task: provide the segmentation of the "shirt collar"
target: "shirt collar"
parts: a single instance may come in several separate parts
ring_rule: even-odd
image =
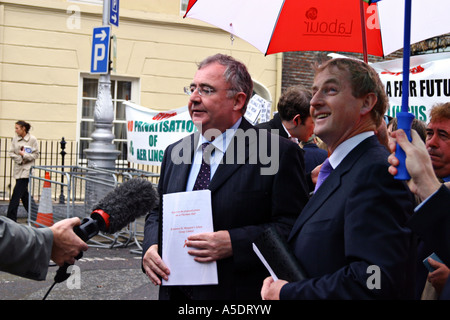
[[[369,132],[364,132],[354,136],[346,140],[339,145],[329,157],[329,161],[333,169],[337,167],[344,158],[361,142],[369,137],[374,135],[374,131],[367,131]]]
[[[239,127],[242,121],[242,117],[240,117],[235,123],[233,126],[226,130],[221,135],[217,137],[211,142],[215,148],[215,150],[219,150],[224,154],[226,150],[232,139],[233,138],[236,131]],[[201,134],[199,141],[198,140],[197,150],[200,148],[203,143],[208,142],[210,142],[202,135]]]
[[[18,141],[24,140],[24,141],[28,142],[30,138],[30,134],[28,133],[23,137],[19,135],[17,135],[18,137]]]
[[[284,125],[285,124],[281,123],[283,128],[287,134],[288,136],[289,139],[291,136],[291,135],[287,129]]]

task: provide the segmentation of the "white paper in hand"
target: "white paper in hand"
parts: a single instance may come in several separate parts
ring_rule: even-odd
[[[197,191],[185,192],[166,194],[163,195],[163,219],[162,242],[162,258],[170,270],[169,280],[162,280],[163,285],[207,285],[218,284],[217,270],[217,266],[216,262],[198,262],[194,260],[194,256],[188,255],[188,250],[195,250],[195,248],[190,248],[185,245],[188,236],[199,233],[210,232],[214,231],[213,227],[211,203],[211,194],[210,190],[199,190]]]

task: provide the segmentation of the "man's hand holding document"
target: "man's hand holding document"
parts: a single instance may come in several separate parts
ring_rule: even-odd
[[[186,245],[188,237],[195,234],[215,231],[213,227],[211,203],[211,191],[206,189],[197,191],[166,194],[163,195],[163,219],[162,242],[162,258],[171,272],[168,280],[163,280],[162,285],[207,285],[218,284],[217,269],[217,265],[215,261],[209,262],[198,262],[194,260],[194,256],[187,252],[194,249]]]

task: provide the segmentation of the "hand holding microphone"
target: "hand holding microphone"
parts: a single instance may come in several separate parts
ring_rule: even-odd
[[[86,217],[81,221],[80,225],[75,225],[73,230],[85,243],[101,231],[110,234],[119,231],[137,218],[145,215],[156,205],[158,198],[157,192],[148,180],[140,178],[135,178],[126,181],[109,193],[95,205],[90,217]],[[56,284],[64,281],[71,275],[67,273],[67,269],[71,264],[66,263],[59,268],[54,279]],[[82,252],[75,258],[77,259],[81,258]]]
[[[74,233],[73,229],[80,225],[80,219],[75,217],[76,218],[65,219],[56,223],[50,227],[53,233],[53,241],[51,259],[59,266],[63,266],[65,262],[71,263],[71,264],[75,263],[75,256],[80,252],[88,250],[88,245],[83,241]]]

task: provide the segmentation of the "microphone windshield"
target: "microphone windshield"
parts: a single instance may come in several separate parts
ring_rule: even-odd
[[[124,182],[109,193],[93,207],[93,211],[103,211],[107,214],[102,216],[104,223],[100,224],[100,230],[112,234],[120,230],[137,218],[145,215],[156,206],[158,199],[157,193],[151,182],[146,179],[140,178],[133,178]]]

